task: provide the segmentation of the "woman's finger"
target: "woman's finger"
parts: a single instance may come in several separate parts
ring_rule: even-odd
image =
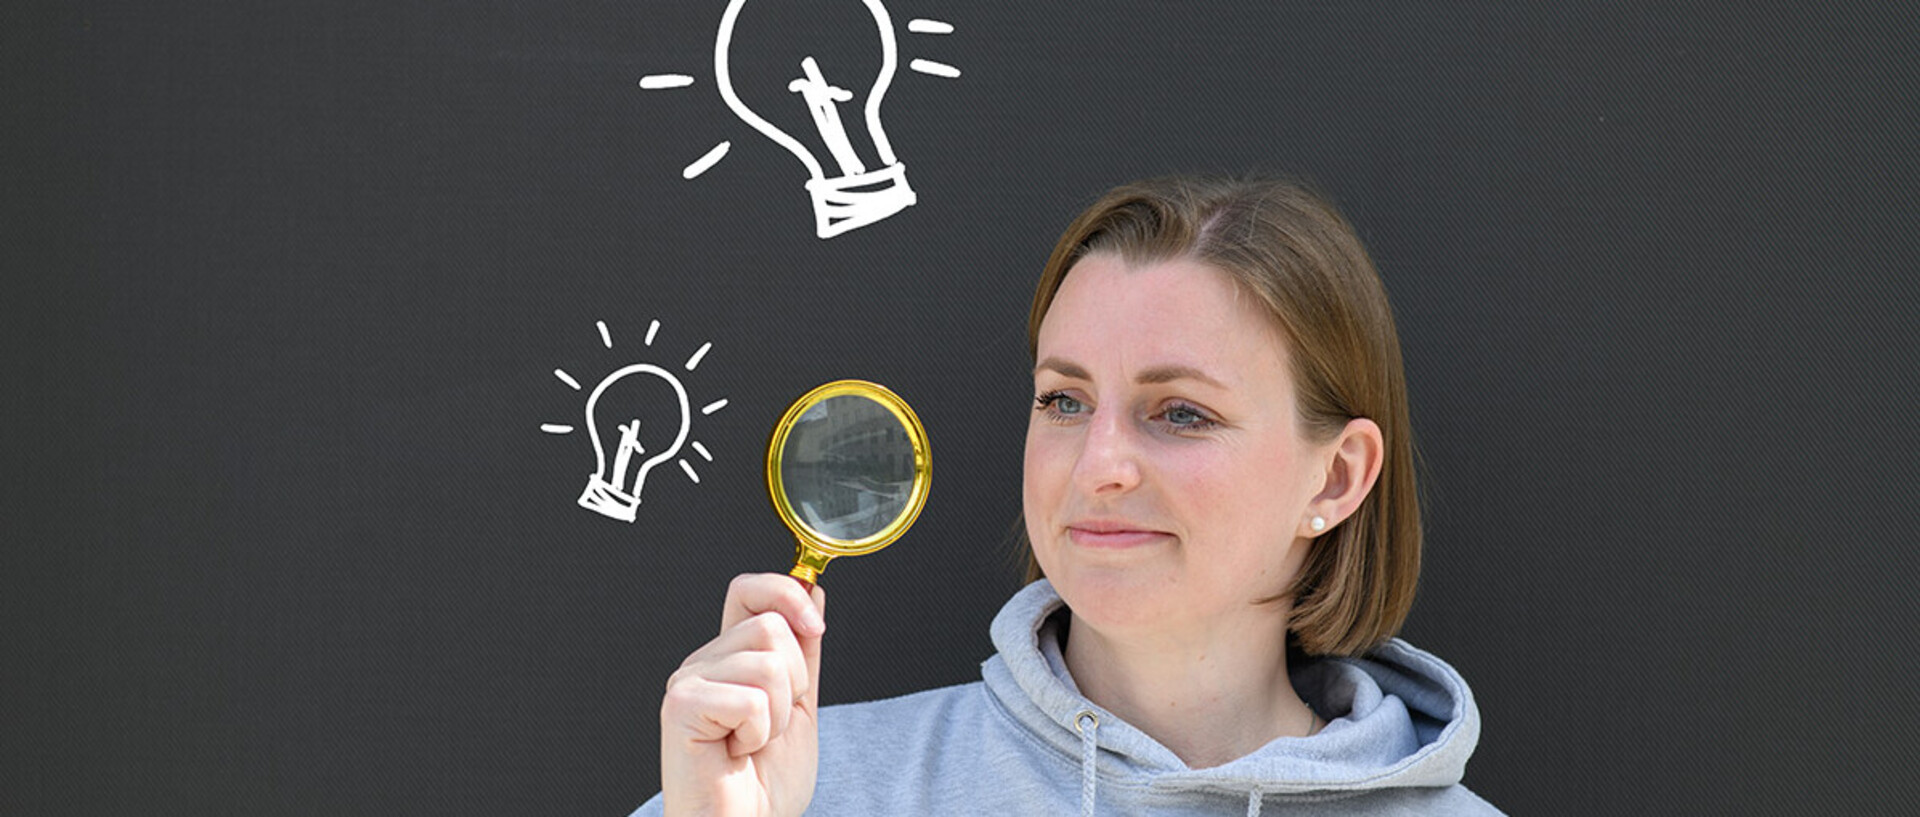
[[[782,614],[769,612],[756,615],[737,624],[691,654],[682,664],[682,669],[693,669],[724,660],[737,653],[754,652],[773,654],[786,666],[789,684],[797,698],[811,691],[817,678],[815,672],[817,661],[808,661],[805,642],[812,642],[816,656],[819,638],[804,639],[792,631],[786,618]]]
[[[729,684],[759,690],[766,699],[766,710],[770,720],[766,738],[776,737],[787,729],[798,695],[794,683],[794,677],[805,678],[805,667],[798,659],[797,646],[792,656],[771,652],[752,651],[731,654],[700,668],[699,677],[706,681]]]
[[[812,594],[796,580],[783,574],[764,573],[738,575],[730,583],[723,609],[721,632],[725,632],[743,620],[762,613],[777,612],[787,618],[794,633],[804,637],[817,637],[825,631],[823,594],[816,586]]]
[[[819,692],[822,640],[818,635],[811,637],[802,637],[797,640],[807,672],[807,684],[801,696],[809,706],[817,706]],[[816,585],[809,589],[810,600],[815,608],[821,615],[824,625],[824,610],[826,603],[826,595],[824,589]]]
[[[669,688],[663,699],[661,718],[663,730],[677,731],[693,742],[711,743],[725,741],[729,754],[738,756],[756,751],[768,742],[771,732],[771,717],[766,690],[754,687],[714,681],[696,675],[677,679]]]

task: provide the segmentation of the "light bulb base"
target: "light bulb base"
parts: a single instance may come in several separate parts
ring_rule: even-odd
[[[625,492],[606,482],[600,475],[596,474],[590,477],[586,487],[578,500],[578,504],[582,507],[620,521],[634,522],[637,516],[637,506],[640,501],[639,497]]]
[[[895,163],[877,170],[831,178],[810,180],[806,185],[811,197],[816,219],[816,232],[819,238],[830,238],[886,218],[917,202],[917,196],[906,181],[903,163]]]

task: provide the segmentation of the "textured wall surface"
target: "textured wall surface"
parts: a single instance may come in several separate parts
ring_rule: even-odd
[[[657,704],[666,675],[712,632],[728,576],[786,567],[792,542],[768,507],[761,474],[767,432],[791,399],[824,380],[855,376],[889,384],[920,412],[934,444],[932,501],[905,540],[878,556],[834,565],[824,697],[834,703],[977,679],[992,614],[1018,584],[1013,545],[1029,385],[1023,323],[1033,280],[1065,221],[1112,183],[1166,171],[1283,171],[1309,179],[1343,205],[1373,250],[1399,314],[1428,499],[1428,567],[1406,637],[1453,662],[1476,688],[1486,727],[1466,783],[1513,813],[1872,813],[1913,802],[1915,451],[1920,450],[1915,18],[1888,5],[1657,3],[890,2],[900,64],[881,115],[917,204],[828,240],[817,237],[802,163],[733,114],[717,92],[713,51],[725,2],[112,2],[15,11],[1,31],[0,208],[0,811],[9,814],[623,814],[657,789]],[[654,470],[630,524],[575,505],[595,457],[580,427],[584,388],[617,366],[645,361],[674,372],[696,408],[690,432],[712,456]],[[795,111],[793,55],[818,55],[831,79],[879,65],[877,30],[858,2],[791,7],[747,4],[734,45],[744,101]],[[861,115],[843,105],[855,152],[878,161]],[[950,35],[908,31],[914,18],[951,22]],[[690,76],[684,87],[641,88],[642,76]],[[908,68],[912,58],[953,66],[957,78]],[[725,158],[683,179],[722,140]]]

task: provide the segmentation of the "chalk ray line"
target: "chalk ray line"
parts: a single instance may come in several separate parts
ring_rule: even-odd
[[[677,461],[690,480],[696,484],[700,483],[700,478],[693,468],[686,459],[682,458]]]
[[[572,388],[577,391],[582,389],[581,385],[570,375],[563,370],[559,369],[555,369],[554,374],[563,382]]]
[[[713,462],[713,455],[698,441],[694,441],[691,446],[702,458],[709,462]]]
[[[953,24],[947,22],[923,18],[918,18],[909,21],[907,29],[911,33],[940,35],[951,34],[954,30]]]
[[[926,74],[948,78],[958,78],[962,72],[956,67],[923,59],[914,59],[909,64],[909,68],[914,71]]]
[[[690,180],[700,176],[720,161],[726,155],[730,148],[730,141],[722,141],[701,157],[685,167],[682,173],[684,179]]]
[[[691,86],[694,82],[694,78],[690,76],[681,74],[656,74],[643,76],[639,82],[639,87],[646,90],[670,89]]]
[[[710,415],[722,409],[728,405],[729,400],[724,398],[702,407],[701,412],[704,415]]]
[[[596,321],[596,325],[603,342],[606,349],[612,349],[612,343],[608,327],[604,321]]]
[[[542,424],[540,427],[543,432],[554,434],[566,434],[570,433],[574,430],[573,426],[561,424],[550,424]]]
[[[650,347],[653,342],[656,334],[661,326],[660,321],[656,319],[651,322],[649,329],[645,337],[644,344]]]
[[[694,371],[712,346],[712,342],[707,342],[700,347],[685,364],[686,371]]]

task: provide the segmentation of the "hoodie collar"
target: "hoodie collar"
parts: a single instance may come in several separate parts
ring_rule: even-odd
[[[1466,683],[1449,665],[1395,638],[1358,658],[1314,658],[1290,669],[1295,689],[1329,724],[1311,737],[1280,737],[1244,757],[1210,769],[1190,769],[1165,746],[1080,695],[1059,657],[1057,629],[1047,621],[1065,605],[1045,579],[1027,585],[1008,601],[992,623],[991,634],[998,653],[983,665],[983,676],[991,693],[1027,731],[1071,758],[1083,755],[1083,731],[1075,725],[1089,713],[1097,716],[1098,767],[1101,774],[1148,778],[1153,786],[1277,794],[1316,791],[1354,791],[1407,786],[1448,786],[1459,782],[1479,734],[1478,714]]]

